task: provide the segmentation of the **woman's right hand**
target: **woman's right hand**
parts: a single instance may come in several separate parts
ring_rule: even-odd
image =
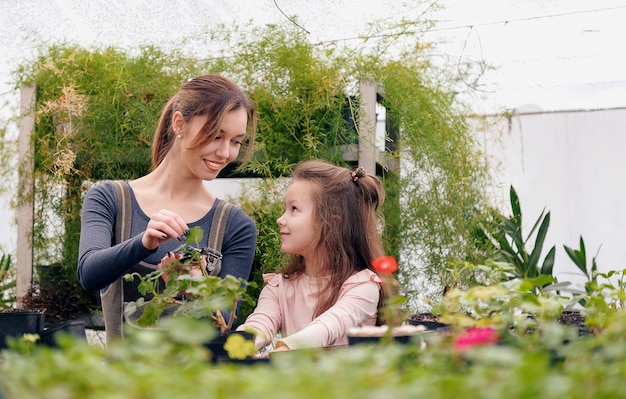
[[[151,216],[144,233],[142,237],[142,243],[147,250],[154,250],[162,243],[172,239],[176,239],[180,241],[184,240],[189,233],[188,227],[182,218],[175,213],[164,209],[152,215]]]

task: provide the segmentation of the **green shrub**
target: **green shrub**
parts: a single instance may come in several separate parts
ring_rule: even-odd
[[[10,254],[3,254],[0,258],[0,311],[6,309],[13,307],[15,300],[15,293],[16,283],[15,270],[13,267],[12,258]]]

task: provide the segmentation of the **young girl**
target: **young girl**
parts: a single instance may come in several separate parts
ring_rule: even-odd
[[[347,344],[347,330],[352,327],[376,324],[381,294],[381,279],[373,270],[370,262],[384,253],[378,228],[378,209],[384,199],[384,190],[379,179],[360,168],[354,171],[320,161],[306,161],[296,168],[292,181],[285,195],[285,213],[276,221],[280,228],[282,251],[293,256],[281,274],[264,274],[265,285],[259,297],[256,309],[238,329],[255,331],[258,349],[272,342],[275,335],[280,331],[282,336],[275,344],[274,351],[313,347],[324,347]]]
[[[81,229],[78,270],[78,280],[85,290],[101,290],[103,310],[107,340],[121,336],[122,328],[121,312],[122,302],[135,300],[140,296],[136,287],[125,281],[122,288],[121,278],[132,269],[150,272],[160,265],[172,263],[174,255],[170,252],[180,246],[192,226],[200,226],[204,232],[203,242],[207,242],[212,225],[213,216],[221,202],[202,182],[215,179],[220,171],[238,157],[243,142],[247,140],[248,144],[244,160],[249,157],[254,141],[256,126],[256,116],[252,103],[242,90],[229,80],[219,75],[203,75],[186,82],[164,107],[154,138],[152,153],[153,169],[150,173],[135,180],[123,182],[124,189],[129,194],[128,205],[130,221],[119,224],[129,225],[130,238],[116,245],[116,219],[118,212],[127,208],[118,199],[113,181],[93,186],[85,196],[81,217]],[[221,251],[222,256],[220,276],[232,275],[238,278],[249,279],[256,243],[256,225],[241,209],[233,207],[228,214],[222,237]]]

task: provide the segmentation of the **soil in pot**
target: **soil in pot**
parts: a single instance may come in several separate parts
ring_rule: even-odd
[[[558,319],[558,322],[564,325],[576,327],[580,336],[591,334],[592,332],[585,324],[585,319],[581,312],[577,310],[564,310],[561,315]]]
[[[55,280],[58,276],[51,280],[46,280],[44,283],[29,289],[28,294],[22,299],[24,306],[29,309],[46,309],[45,327],[51,327],[65,321],[73,320],[79,317],[87,311],[85,302],[74,287],[70,287],[65,283],[61,283]],[[54,274],[52,271],[47,273]]]

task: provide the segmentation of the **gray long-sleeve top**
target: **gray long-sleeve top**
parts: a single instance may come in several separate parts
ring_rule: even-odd
[[[132,189],[129,187],[132,211],[130,239],[115,246],[115,222],[118,209],[118,203],[115,189],[111,183],[106,182],[94,186],[88,191],[83,202],[78,267],[78,280],[84,289],[90,291],[101,290],[122,276],[133,266],[141,261],[156,265],[166,254],[180,246],[181,242],[174,240],[167,241],[151,252],[143,246],[141,239],[150,218],[142,211],[137,202]],[[240,209],[234,206],[229,215],[224,235],[221,252],[223,256],[220,277],[228,275],[248,280],[250,275],[256,246],[257,231],[253,220]],[[188,223],[189,227],[200,226],[204,232],[202,243],[207,242],[215,206],[197,222]]]

